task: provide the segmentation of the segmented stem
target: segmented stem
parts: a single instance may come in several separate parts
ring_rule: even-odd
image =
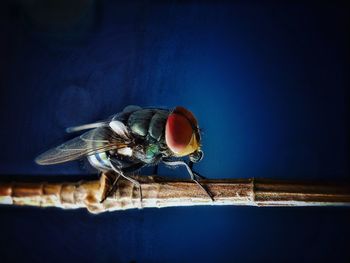
[[[288,182],[258,179],[235,179],[213,180],[201,180],[201,184],[205,185],[212,194],[215,200],[213,203],[198,185],[190,180],[174,180],[167,178],[155,176],[133,176],[142,186],[142,203],[144,208],[149,207],[191,206],[198,205],[238,205],[263,206],[350,206],[350,186],[343,184],[333,184],[298,182]],[[58,207],[66,209],[86,208],[93,213],[139,208],[140,194],[137,188],[129,181],[121,178],[117,183],[116,191],[104,201],[101,202],[113,183],[114,174],[106,173],[101,176],[100,180],[90,181],[81,181],[73,183],[0,183],[0,204],[41,206],[42,207]]]

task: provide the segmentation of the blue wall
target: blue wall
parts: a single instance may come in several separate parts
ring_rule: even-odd
[[[63,1],[52,1],[47,4],[29,4],[10,1],[1,4],[0,83],[0,130],[1,142],[0,176],[24,174],[31,176],[66,174],[78,177],[93,171],[82,162],[43,167],[37,166],[32,160],[41,152],[69,138],[64,131],[65,127],[99,120],[119,111],[128,104],[172,107],[182,104],[195,113],[202,128],[205,158],[195,169],[210,178],[234,178],[267,177],[281,179],[297,179],[349,181],[348,98],[349,70],[349,8],[341,4],[283,4],[271,1],[267,4],[235,2],[211,3],[161,2]],[[55,209],[16,208],[0,207],[0,247],[1,262],[25,261],[42,262],[95,262],[242,262],[349,261],[350,210],[343,208],[287,208],[209,207],[153,209],[118,212],[94,216],[85,211],[63,211]],[[162,166],[161,175],[182,176],[182,167],[172,172]]]

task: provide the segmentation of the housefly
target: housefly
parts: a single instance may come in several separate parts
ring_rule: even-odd
[[[62,163],[86,157],[91,165],[100,171],[104,172],[109,171],[114,171],[117,175],[110,190],[106,195],[101,202],[105,200],[115,189],[117,181],[121,176],[130,181],[139,187],[141,200],[142,200],[142,195],[140,183],[129,176],[129,175],[145,166],[151,165],[156,166],[161,162],[169,166],[185,166],[192,180],[213,200],[211,193],[205,189],[199,181],[200,175],[192,170],[193,163],[199,162],[203,157],[203,153],[201,149],[201,139],[199,127],[196,118],[189,110],[179,106],[174,109],[148,108],[142,108],[138,106],[130,105],[125,108],[122,112],[112,116],[106,120],[94,123],[68,128],[66,132],[86,131],[81,135],[72,139],[55,148],[49,150],[38,156],[35,160],[39,165],[48,165]],[[188,156],[190,161],[187,164],[182,158]]]

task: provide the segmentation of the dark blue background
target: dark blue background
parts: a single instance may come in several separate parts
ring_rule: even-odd
[[[102,119],[130,104],[172,107],[182,104],[195,113],[203,130],[205,158],[195,169],[210,178],[235,178],[266,177],[282,179],[349,181],[348,101],[349,67],[349,8],[339,3],[327,4],[300,4],[269,2],[264,4],[239,2],[218,4],[175,1],[160,2],[40,1],[11,1],[1,4],[0,78],[1,88],[0,98],[1,148],[0,171],[2,178],[21,174],[36,177],[49,174],[75,175],[77,179],[92,171],[81,162],[45,167],[38,166],[32,161],[37,154],[69,138],[64,131],[66,127]],[[85,210],[69,211],[46,209],[0,207],[0,262],[49,262],[218,262],[290,262],[349,261],[350,210],[346,208],[278,208],[234,207],[207,207],[150,209],[91,215]],[[160,174],[181,176],[185,170],[170,171],[163,167]]]

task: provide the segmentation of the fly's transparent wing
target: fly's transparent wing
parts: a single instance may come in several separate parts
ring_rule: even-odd
[[[94,123],[85,124],[66,128],[66,132],[69,133],[77,132],[96,128],[106,126],[113,120],[123,120],[129,115],[133,112],[142,109],[140,106],[133,105],[129,105],[124,108],[122,112],[113,115],[104,120],[99,121]]]
[[[92,129],[105,126],[108,126],[109,121],[99,121],[101,122],[92,123],[76,126],[66,128],[66,132],[68,133],[72,133],[81,131],[85,130]]]
[[[36,163],[43,165],[48,165],[60,163],[78,159],[86,156],[101,152],[105,152],[110,150],[124,148],[131,142],[121,137],[110,129],[109,127],[100,127],[89,131],[85,133],[80,136],[68,141],[57,147],[47,151],[40,155],[35,159]]]

